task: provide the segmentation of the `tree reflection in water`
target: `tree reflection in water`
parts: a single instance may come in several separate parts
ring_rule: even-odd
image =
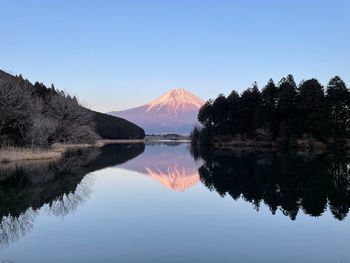
[[[134,144],[132,147],[128,144],[110,144],[99,149],[91,148],[81,149],[65,153],[61,160],[54,162],[42,162],[35,164],[31,163],[30,165],[16,164],[6,167],[0,168],[0,246],[6,246],[17,240],[31,230],[35,219],[40,210],[43,206],[46,213],[56,216],[65,216],[72,212],[83,202],[87,199],[90,193],[91,177],[85,175],[89,173],[110,166],[115,166],[135,157],[144,151],[144,144]]]
[[[217,151],[196,148],[192,147],[191,152],[195,159],[202,158],[204,163],[199,169],[200,180],[211,191],[215,190],[222,196],[229,195],[236,200],[241,197],[246,201],[252,203],[255,209],[259,210],[261,202],[265,203],[274,215],[279,208],[285,216],[289,216],[292,220],[296,219],[299,209],[311,216],[317,217],[322,215],[328,207],[335,218],[343,221],[349,212],[350,204],[350,157],[342,155],[328,154],[298,154],[294,152],[289,153],[233,150]]]
[[[0,245],[3,246],[7,246],[15,241],[16,241],[22,236],[23,236],[32,229],[33,225],[37,212],[33,210],[30,208],[23,213],[16,217],[12,216],[13,215],[3,216],[0,223]]]

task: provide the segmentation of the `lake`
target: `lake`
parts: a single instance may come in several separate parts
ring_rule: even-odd
[[[350,204],[350,158],[342,155],[269,152],[263,151],[200,151],[193,149],[186,143],[165,143],[141,144],[110,144],[98,149],[83,149],[65,154],[61,161],[2,166],[0,170],[0,262],[36,262],[205,262],[350,262],[350,227],[348,215]]]

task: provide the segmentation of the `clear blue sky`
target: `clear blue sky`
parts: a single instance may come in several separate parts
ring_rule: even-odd
[[[324,86],[332,76],[338,74],[350,85],[350,0],[308,1],[204,1],[177,0],[141,1],[96,1],[0,0],[0,68],[14,74],[21,74],[33,82],[37,80],[48,84],[54,83],[56,87],[77,95],[84,104],[99,111],[120,110],[146,103],[170,89],[184,88],[204,99],[216,97],[220,93],[229,94],[232,90],[243,91],[256,80],[261,88],[271,76],[276,82],[282,77],[290,73],[294,75],[297,82],[303,79],[317,77]]]

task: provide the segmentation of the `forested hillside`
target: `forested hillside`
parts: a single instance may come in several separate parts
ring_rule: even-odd
[[[282,78],[276,86],[272,78],[260,92],[256,82],[252,87],[239,94],[234,90],[227,98],[222,93],[214,100],[207,101],[199,111],[198,119],[204,127],[195,129],[192,134],[193,142],[211,143],[215,137],[219,137],[233,140],[238,138],[241,140],[250,139],[258,141],[277,141],[285,145],[291,146],[299,139],[313,139],[328,143],[343,139],[349,139],[350,117],[350,92],[343,80],[338,76],[332,77],[325,89],[316,78],[303,81],[297,86],[292,75],[288,75],[286,78]]]
[[[142,139],[146,136],[144,130],[135,124],[124,119],[106,114],[93,111],[91,111],[92,115],[93,115],[93,119],[96,124],[96,131],[102,138],[107,139]]]
[[[34,85],[21,76],[13,76],[0,70],[0,145],[29,145],[46,147],[57,142],[76,143],[94,143],[98,138],[109,139],[144,138],[144,133],[143,129],[123,119],[92,111],[81,106],[78,102],[77,98],[66,94],[62,91],[57,90],[53,85],[48,89],[44,84],[37,82]]]

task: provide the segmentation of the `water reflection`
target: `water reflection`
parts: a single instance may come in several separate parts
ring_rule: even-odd
[[[17,240],[31,229],[34,221],[40,208],[44,207],[47,213],[57,216],[64,216],[75,210],[79,205],[87,199],[90,193],[90,178],[86,174],[103,168],[120,164],[130,159],[135,157],[144,151],[144,144],[137,144],[133,145],[125,144],[110,144],[99,149],[95,148],[90,148],[67,152],[60,161],[54,162],[32,164],[12,164],[6,167],[1,167],[0,172],[0,244],[7,245]]]
[[[159,143],[157,144],[148,144],[144,153],[133,159],[119,166],[126,169],[138,172],[155,180],[171,190],[182,192],[195,185],[200,181],[198,172],[198,168],[202,163],[193,159],[189,153],[189,145],[184,143]]]
[[[91,192],[92,176],[85,176],[90,173],[108,167],[119,167],[138,172],[160,183],[171,190],[184,191],[201,181],[209,190],[218,192],[222,196],[229,195],[236,200],[240,198],[252,204],[257,211],[263,203],[267,205],[273,214],[280,210],[294,221],[297,217],[299,211],[315,217],[321,216],[324,212],[328,208],[337,220],[344,220],[350,209],[350,158],[346,156],[325,154],[311,155],[291,153],[266,152],[228,151],[221,152],[192,149],[192,157],[186,144],[157,145],[132,144],[110,144],[99,149],[89,148],[66,153],[62,159],[56,162],[9,166],[0,168],[0,245],[7,245],[15,241],[32,229],[35,220],[42,213],[58,216],[64,216],[75,210],[81,204],[87,200]],[[199,192],[191,192],[192,198],[201,191],[208,191],[203,186]],[[127,186],[134,187],[134,181]],[[164,192],[159,192],[161,199]]]
[[[321,216],[328,207],[336,219],[343,220],[348,215],[350,204],[350,172],[349,168],[350,158],[342,155],[326,154],[320,154],[316,155],[308,154],[265,152],[223,151],[214,151],[191,149],[195,159],[202,158],[205,162],[199,169],[200,180],[209,190],[218,192],[220,196],[230,195],[235,201],[241,197],[246,201],[251,203],[257,211],[263,201],[274,215],[279,208],[287,216],[295,220],[300,209],[306,214],[316,217]]]

